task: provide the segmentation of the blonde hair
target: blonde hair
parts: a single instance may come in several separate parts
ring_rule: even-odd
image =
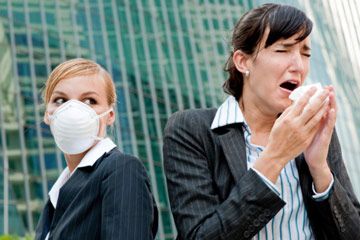
[[[81,76],[86,76],[97,75],[103,79],[104,78],[107,97],[107,101],[109,105],[115,104],[116,100],[116,93],[114,83],[109,73],[105,69],[95,62],[91,60],[80,58],[76,58],[64,62],[58,65],[51,73],[47,80],[43,93],[43,99],[46,105],[48,104],[55,87],[60,81],[71,78]]]

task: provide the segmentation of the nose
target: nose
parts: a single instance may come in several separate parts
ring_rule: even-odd
[[[291,62],[290,71],[297,73],[304,74],[306,67],[306,61],[308,61],[305,56],[304,56],[299,52],[296,51],[295,53],[294,51],[291,57]]]

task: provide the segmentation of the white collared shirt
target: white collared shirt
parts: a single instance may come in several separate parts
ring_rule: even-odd
[[[314,239],[304,204],[295,159],[290,161],[281,172],[281,173],[275,185],[262,174],[252,167],[253,164],[263,150],[265,148],[251,143],[251,131],[245,120],[238,103],[233,96],[229,96],[223,104],[218,108],[210,129],[214,129],[231,124],[238,123],[243,123],[244,136],[246,144],[247,167],[255,171],[272,191],[273,191],[287,203],[281,211],[256,235],[255,239]],[[322,193],[317,193],[314,191],[313,199],[319,201],[327,198],[333,183],[333,179],[327,190]]]
[[[112,150],[112,149],[116,147],[115,143],[109,138],[106,138],[101,140],[94,146],[89,150],[71,174],[68,167],[64,169],[54,184],[49,192],[49,198],[55,210],[57,205],[60,190],[63,185],[68,181],[75,171],[79,168],[91,166],[93,166],[96,162],[103,154],[108,152]],[[45,240],[47,240],[49,236],[50,231],[46,236]]]

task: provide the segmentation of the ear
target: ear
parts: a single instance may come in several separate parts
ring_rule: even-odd
[[[113,108],[109,113],[106,124],[109,125],[113,125],[113,124],[115,120],[115,113]]]
[[[246,54],[240,50],[236,50],[233,55],[233,60],[234,64],[238,71],[244,74],[245,74],[245,72],[249,70],[249,64],[250,56],[247,54]]]

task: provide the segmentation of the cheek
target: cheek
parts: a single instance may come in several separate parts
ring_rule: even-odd
[[[57,108],[57,106],[55,106],[52,104],[48,104],[46,107],[46,112],[51,115],[52,113],[53,115],[53,113]]]
[[[57,108],[58,107],[53,106],[50,104],[49,103],[46,107],[46,109],[44,115],[44,122],[48,125],[50,125],[50,122],[48,118],[49,118],[49,115],[52,115]]]
[[[310,68],[310,61],[307,59],[304,64],[304,78],[308,75]]]
[[[257,79],[261,79],[263,83],[264,82],[265,82],[270,85],[273,81],[279,79],[286,71],[288,67],[288,61],[284,56],[274,55],[276,56],[267,57],[266,59],[262,59],[255,65],[256,77]]]

